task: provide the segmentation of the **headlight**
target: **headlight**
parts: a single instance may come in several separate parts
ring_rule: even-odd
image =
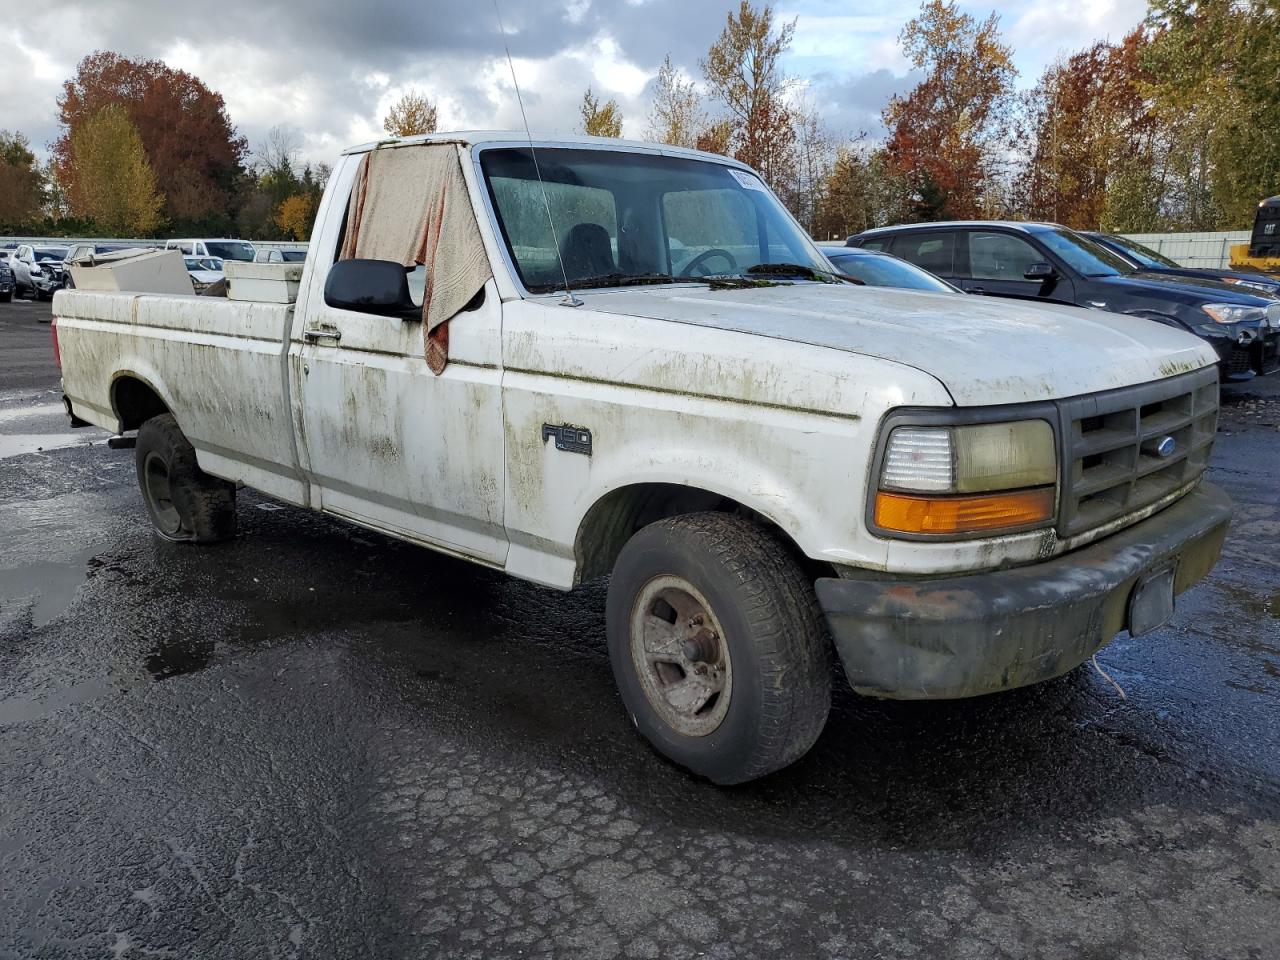
[[[1266,309],[1262,307],[1231,304],[1207,304],[1200,308],[1216,322],[1225,324],[1248,321],[1260,321],[1266,318]]]
[[[900,426],[892,429],[885,447],[872,515],[875,525],[885,532],[944,537],[1042,526],[1053,520],[1056,500],[1057,460],[1053,429],[1045,419],[956,426]]]

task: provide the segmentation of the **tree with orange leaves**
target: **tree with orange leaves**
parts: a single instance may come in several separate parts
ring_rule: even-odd
[[[165,197],[163,216],[178,228],[183,225],[227,223],[246,152],[246,140],[238,136],[227,114],[222,97],[187,72],[172,69],[159,60],[133,60],[108,51],[96,51],[80,61],[75,76],[65,82],[58,103],[62,133],[52,147],[53,167],[69,198],[73,214],[82,215],[86,202],[73,161],[72,143],[77,133],[106,107],[116,104],[122,106],[141,141],[147,162],[155,174],[157,190]]]
[[[1126,186],[1134,176],[1155,167],[1157,121],[1152,102],[1143,92],[1149,80],[1141,62],[1148,40],[1139,27],[1118,44],[1100,43],[1049,66],[1036,87],[1027,95],[1027,139],[1033,146],[1016,183],[1021,209],[1029,218],[1058,222],[1079,229],[1097,229],[1101,224],[1130,230],[1155,228],[1160,190],[1148,191],[1150,208],[1144,216],[1128,199]]]
[[[994,13],[980,23],[947,0],[926,0],[916,18],[907,24],[900,37],[901,46],[914,67],[925,72],[925,78],[905,96],[894,96],[882,114],[890,134],[886,153],[893,171],[910,182],[919,215],[922,219],[982,217],[1002,213],[1002,182],[1008,123],[1014,102],[1013,83],[1016,75],[1010,48],[1001,42],[998,18]]]

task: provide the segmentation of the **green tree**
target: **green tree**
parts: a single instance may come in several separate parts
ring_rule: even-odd
[[[901,222],[909,218],[907,183],[892,172],[883,147],[874,147],[862,141],[838,147],[818,207],[814,236],[826,239],[841,239],[870,228]]]
[[[1152,0],[1147,23],[1152,38],[1145,59],[1158,112],[1176,144],[1170,155],[1170,191],[1178,224],[1189,229],[1248,228],[1258,201],[1280,189],[1280,95],[1280,7],[1272,0]]]
[[[688,148],[695,147],[705,121],[698,94],[692,81],[683,80],[673,65],[669,53],[664,59],[655,80],[654,93],[648,120],[647,138],[653,141]]]
[[[19,132],[0,131],[0,225],[12,230],[16,230],[31,224],[38,219],[43,199],[44,178],[25,136]]]
[[[105,233],[123,236],[142,236],[153,232],[161,221],[160,212],[165,200],[156,187],[156,177],[147,160],[139,134],[122,105],[113,104],[103,108],[76,131],[71,142],[71,156],[84,213]]]
[[[589,87],[584,94],[580,107],[583,132],[589,136],[619,138],[622,134],[622,119],[618,103],[613,98],[602,104]]]

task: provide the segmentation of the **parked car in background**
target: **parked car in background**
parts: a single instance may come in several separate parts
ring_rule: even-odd
[[[1210,268],[1196,268],[1186,267],[1138,242],[1123,236],[1100,232],[1082,231],[1083,235],[1089,237],[1126,261],[1137,271],[1164,276],[1173,276],[1218,281],[1275,296],[1280,296],[1280,277],[1254,271]]]
[[[186,256],[205,257],[214,257],[224,260],[247,262],[254,262],[257,252],[256,248],[246,241],[234,239],[175,239],[166,242],[165,248],[179,250]]]
[[[213,284],[223,279],[225,275],[223,261],[215,257],[184,257],[184,262],[196,293],[200,293]]]
[[[13,297],[14,290],[13,275],[12,270],[6,258],[0,258],[0,302],[10,302]]]
[[[14,276],[15,293],[20,296],[26,293],[37,299],[50,299],[55,292],[63,287],[66,273],[63,263],[70,249],[64,246],[33,246],[29,244],[20,244],[10,260]]]
[[[307,255],[307,250],[290,250],[272,249],[270,250],[259,250],[255,258],[255,262],[268,263],[304,263]]]
[[[99,257],[105,254],[117,253],[127,250],[146,249],[133,244],[116,243],[79,242],[71,245],[64,261],[67,264],[75,263],[83,265],[93,265]]]
[[[126,251],[144,252],[145,248],[121,243],[105,243],[81,242],[72,244],[63,262],[64,272],[64,288],[75,288],[74,280],[71,269],[71,265],[94,266],[106,255],[122,253]]]
[[[1280,363],[1280,301],[1254,291],[1214,281],[1139,273],[1124,259],[1089,238],[1057,224],[1000,221],[930,223],[878,228],[850,237],[847,245],[888,252],[916,264],[970,293],[1091,308],[1144,317],[1194,333],[1209,342],[1219,356],[1222,379],[1239,381],[1274,371]]]
[[[947,293],[962,293],[959,288],[908,262],[883,252],[846,247],[832,249],[823,246],[823,251],[838,271],[867,285]]]

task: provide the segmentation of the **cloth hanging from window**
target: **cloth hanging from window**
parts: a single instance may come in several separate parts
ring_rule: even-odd
[[[480,292],[492,273],[463,173],[456,142],[376,149],[363,156],[349,203],[347,227],[339,257],[392,260],[407,266],[425,266],[423,309],[424,356],[433,374],[440,375],[448,361],[448,322]]]

